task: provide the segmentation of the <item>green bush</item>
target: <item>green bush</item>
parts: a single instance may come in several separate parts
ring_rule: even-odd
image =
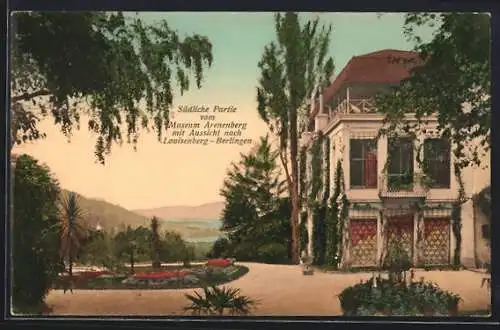
[[[13,173],[13,181],[12,252],[12,300],[15,313],[23,313],[41,305],[49,289],[57,278],[57,274],[63,271],[65,265],[61,262],[59,245],[60,231],[57,206],[60,191],[57,181],[53,178],[48,168],[39,164],[37,160],[27,155],[17,157],[16,166]]]
[[[288,248],[282,244],[278,243],[271,243],[260,246],[257,251],[259,260],[265,263],[278,263],[287,262],[286,257],[288,253]]]
[[[460,298],[458,295],[442,290],[437,286],[431,283],[415,282],[408,285],[401,282],[395,282],[389,279],[371,278],[370,280],[354,285],[343,290],[338,296],[340,301],[341,307],[345,316],[372,316],[380,314],[387,315],[456,315],[458,311],[458,305]]]
[[[207,257],[210,258],[214,258],[227,257],[229,256],[230,248],[230,244],[229,240],[225,237],[219,237],[213,244],[211,250],[207,253]]]
[[[412,266],[412,262],[408,254],[400,242],[396,241],[391,247],[388,252],[384,261],[383,265],[383,269],[389,271],[389,278],[394,281],[398,282],[402,282],[404,279],[405,272],[409,270]]]

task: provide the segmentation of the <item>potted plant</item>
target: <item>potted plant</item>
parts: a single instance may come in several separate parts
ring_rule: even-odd
[[[307,253],[303,253],[302,257],[301,255],[301,259],[303,266],[303,271],[302,269],[303,275],[313,275],[314,271],[312,267],[312,259]]]
[[[457,316],[458,314],[458,306],[461,299],[459,295],[455,294],[449,294],[447,298],[447,304],[448,314],[451,316]]]

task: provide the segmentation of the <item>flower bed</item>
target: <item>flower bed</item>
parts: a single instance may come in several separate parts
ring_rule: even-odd
[[[64,274],[59,276],[60,280],[65,281],[73,280],[74,281],[83,281],[93,279],[101,276],[108,275],[113,275],[108,271],[82,271],[84,272],[79,272],[75,273],[71,276],[68,274]]]
[[[140,273],[133,275],[134,278],[139,279],[158,279],[177,278],[181,278],[186,276],[190,274],[190,272],[185,270],[181,270],[177,271],[158,272],[152,273]]]
[[[91,274],[86,274],[75,283],[75,289],[170,289],[193,288],[199,288],[208,283],[218,285],[226,283],[236,279],[242,276],[248,272],[248,268],[241,266],[230,265],[224,267],[220,266],[222,263],[215,262],[219,266],[199,266],[183,269],[168,271],[138,273],[131,276],[125,275],[114,275],[109,273],[95,272]],[[59,281],[53,288],[60,289],[64,288],[63,281]]]
[[[231,259],[212,259],[207,261],[207,266],[216,267],[228,267],[232,265],[233,265],[234,261]]]
[[[452,316],[457,315],[458,311],[459,296],[450,292],[444,291],[434,284],[421,281],[408,284],[394,282],[387,279],[374,278],[347,288],[338,295],[343,312],[345,316],[366,316],[389,315],[407,316],[410,315],[433,316],[433,315]]]

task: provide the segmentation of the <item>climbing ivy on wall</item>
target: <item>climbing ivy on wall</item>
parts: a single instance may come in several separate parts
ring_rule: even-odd
[[[456,266],[460,265],[461,249],[462,242],[461,231],[462,225],[461,212],[461,208],[462,204],[466,201],[466,196],[460,167],[455,165],[455,176],[459,187],[457,200],[453,204],[451,217],[452,219],[452,230],[455,237],[455,246],[453,258],[453,264]]]
[[[330,196],[330,138],[325,136],[324,141],[324,159],[323,161],[325,165],[325,185],[323,198],[322,203],[324,207],[327,207],[328,200]]]
[[[341,234],[343,229],[343,225],[340,224],[341,220],[339,217],[339,211],[338,198],[341,193],[341,185],[343,182],[343,173],[341,161],[338,160],[334,176],[334,187],[333,194],[330,199],[330,202],[326,211],[326,216],[325,220],[326,228],[326,247],[324,261],[325,266],[337,267],[339,263],[339,248],[342,244]]]
[[[307,246],[309,242],[307,227],[307,223],[308,213],[304,211],[301,214],[301,219],[299,227],[299,252],[306,251],[307,253]]]
[[[319,193],[323,187],[323,164],[322,149],[323,135],[320,131],[316,137],[315,137],[312,145],[310,149],[311,157],[311,165],[312,169],[311,178],[311,187],[309,199],[311,202],[315,201]]]
[[[322,162],[324,171],[324,186],[322,199],[314,205],[313,222],[313,233],[314,255],[314,263],[318,265],[324,264],[325,258],[325,252],[327,248],[326,235],[327,226],[326,219],[328,211],[328,204],[330,193],[330,140],[328,136],[325,136],[323,140],[323,158]]]
[[[348,219],[348,211],[349,203],[345,194],[344,177],[342,166],[339,166],[339,191],[340,191],[337,203],[338,205],[338,209],[337,234],[338,247],[337,250],[337,266],[342,260],[343,251],[344,247],[344,231],[346,227]]]
[[[307,148],[303,146],[300,150],[299,155],[299,193],[301,200],[304,198],[307,190],[306,183],[307,158]]]

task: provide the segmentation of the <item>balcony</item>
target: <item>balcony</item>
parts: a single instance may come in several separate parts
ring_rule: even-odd
[[[341,101],[333,110],[332,108],[332,114],[346,114],[367,113],[375,113],[376,109],[374,105],[374,100],[370,98],[357,99],[347,98]]]
[[[379,194],[381,198],[426,198],[427,196],[428,190],[424,183],[420,174],[407,175],[397,174],[385,174],[379,177]]]

